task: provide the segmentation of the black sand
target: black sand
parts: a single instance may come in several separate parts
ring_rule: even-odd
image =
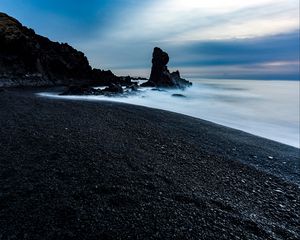
[[[300,239],[300,198],[299,153],[298,149],[190,117],[168,112],[130,105],[105,102],[82,102],[55,100],[36,97],[29,92],[23,93],[5,90],[0,93],[0,239],[175,239]]]

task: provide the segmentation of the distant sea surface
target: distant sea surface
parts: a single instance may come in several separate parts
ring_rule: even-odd
[[[84,100],[104,100],[128,103],[167,110],[203,119],[247,132],[252,134],[270,139],[299,148],[300,118],[299,107],[299,81],[273,81],[251,80],[206,80],[193,79],[193,86],[183,91],[179,90],[155,91],[148,89],[142,89],[140,93],[129,97],[123,97],[85,96],[59,96],[53,93],[42,93],[39,95],[54,97]],[[174,97],[173,94],[181,94],[185,97]]]

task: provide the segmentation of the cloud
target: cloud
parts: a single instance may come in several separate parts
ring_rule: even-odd
[[[299,61],[299,32],[297,31],[287,33],[256,38],[242,39],[209,40],[203,41],[192,41],[179,45],[172,45],[172,50],[176,54],[174,64],[179,65],[187,65],[191,66],[196,65],[206,66],[215,65],[213,66],[222,65],[237,65],[254,64],[270,62],[294,62]]]
[[[255,57],[251,50],[247,50],[245,45],[254,46],[248,39],[260,39],[267,36],[299,30],[298,0],[268,0],[240,1],[230,0],[226,1],[210,0],[199,1],[195,0],[168,0],[162,1],[154,0],[144,2],[137,5],[131,4],[117,13],[115,20],[110,22],[104,30],[101,26],[97,36],[89,40],[76,43],[78,47],[87,53],[93,65],[98,66],[103,66],[107,68],[136,67],[145,67],[149,64],[148,60],[153,47],[158,46],[164,48],[174,55],[176,63],[184,63],[184,58],[186,58],[185,64],[199,62],[199,57],[192,54],[186,54],[188,44],[197,51],[195,44],[199,43],[202,50],[207,52],[211,48],[222,48],[221,43],[214,40],[228,40],[222,51],[227,50],[226,59],[218,59],[219,52],[214,56],[213,52],[205,55],[206,59],[200,60],[205,64],[226,64],[233,64],[237,61],[250,61],[250,57]],[[261,55],[261,51],[270,51],[262,45],[260,50],[256,48],[256,52],[263,60],[268,61],[270,56],[265,60]],[[238,57],[244,57],[243,51],[248,51],[250,56],[245,59]],[[274,54],[274,61],[278,60],[278,55]],[[245,39],[244,43],[235,40],[237,39]],[[295,38],[289,42],[295,44]],[[205,53],[200,51],[196,52],[200,55]],[[231,41],[233,47],[229,49]],[[291,53],[290,49],[285,54]]]
[[[113,26],[113,31],[109,31],[105,33],[108,38],[116,38],[124,40],[130,40],[134,38],[151,41],[181,41],[207,39],[214,39],[255,37],[295,30],[299,28],[299,13],[297,0],[270,0],[240,1],[230,0],[226,1],[212,0],[205,0],[201,1],[193,0],[173,0],[157,1],[146,4],[140,9],[134,9],[121,15],[122,21]]]
[[[274,35],[256,38],[206,41],[190,42],[180,46],[175,46],[170,50],[174,53],[172,64],[175,68],[182,68],[185,75],[193,77],[214,78],[264,79],[299,80],[300,75],[299,64],[299,40],[299,31],[289,33]]]
[[[88,1],[54,0],[49,1],[31,0],[26,1],[18,0],[0,0],[0,8],[19,19],[26,25],[33,28],[40,34],[48,36],[53,40],[67,42],[85,53],[94,67],[105,69],[111,69],[121,74],[134,74],[133,69],[139,74],[143,72],[148,73],[151,66],[151,56],[153,47],[158,46],[166,50],[171,56],[170,66],[191,71],[190,75],[221,76],[260,76],[273,78],[277,76],[292,78],[299,78],[299,67],[294,63],[299,63],[299,0],[260,0],[244,1],[228,0],[224,1],[214,0],[146,0],[142,1],[130,0],[92,0]],[[131,70],[126,73],[124,69]]]

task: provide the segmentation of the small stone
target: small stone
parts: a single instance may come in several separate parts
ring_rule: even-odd
[[[182,94],[172,94],[172,97],[177,97],[186,98],[186,96]]]
[[[275,192],[282,193],[284,192],[279,189],[276,189]]]

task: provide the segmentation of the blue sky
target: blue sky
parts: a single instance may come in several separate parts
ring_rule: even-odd
[[[151,55],[153,47],[158,46],[167,51],[171,58],[169,65],[171,69],[178,69],[187,77],[221,78],[262,79],[299,79],[299,0],[255,0],[249,1],[225,0],[146,0],[142,1],[132,0],[79,0],[75,1],[67,0],[0,0],[0,11],[5,12],[21,21],[25,25],[34,29],[37,33],[47,36],[52,40],[62,42],[67,42],[85,53],[89,59],[92,66],[103,69],[110,69],[119,74],[141,75],[145,76],[149,74],[151,66]]]

